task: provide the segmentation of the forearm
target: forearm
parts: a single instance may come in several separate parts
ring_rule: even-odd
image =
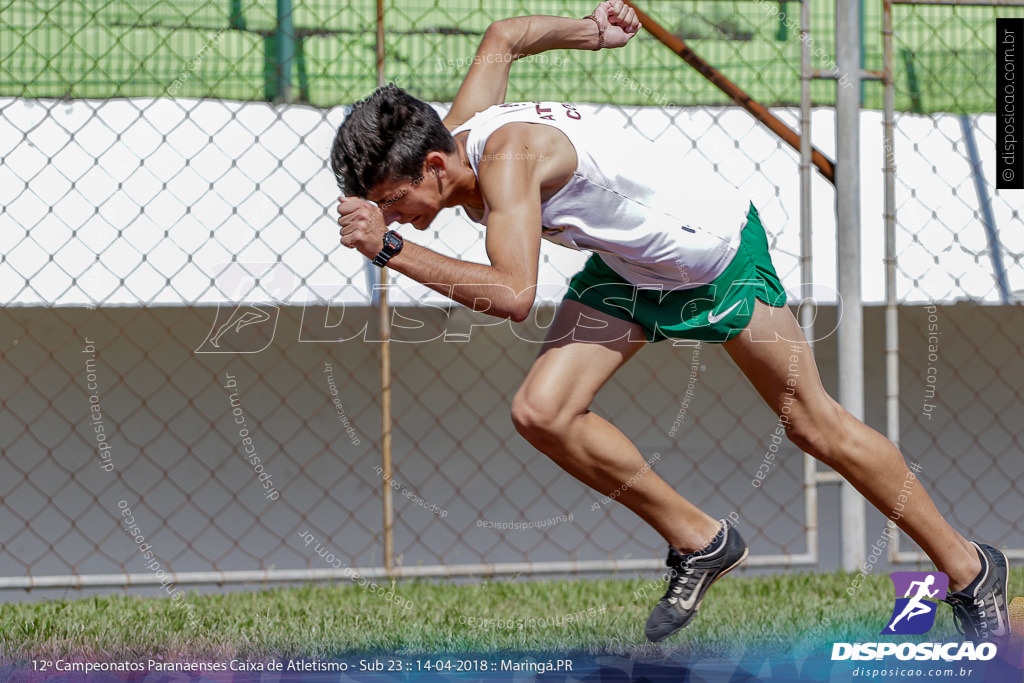
[[[640,27],[633,9],[619,0],[607,0],[597,5],[591,18],[576,19],[541,15],[510,18],[493,23],[486,32],[467,75],[460,88],[445,120],[449,130],[453,130],[477,113],[491,106],[504,102],[512,62],[520,58],[556,49],[596,50],[602,46],[611,48],[624,46]]]
[[[406,241],[401,252],[389,261],[388,267],[419,282],[469,308],[495,316],[520,321],[527,317],[534,301],[535,285],[526,274],[504,271],[493,266],[463,261],[445,256],[425,247]]]
[[[537,16],[516,17],[496,22],[487,32],[494,35],[494,40],[485,40],[481,45],[481,51],[487,50],[483,56],[492,55],[508,55],[513,59],[557,49],[595,50],[599,43],[599,33],[597,23],[590,19],[577,19],[551,16],[535,15]]]

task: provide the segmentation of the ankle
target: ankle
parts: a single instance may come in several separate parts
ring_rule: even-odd
[[[958,564],[946,568],[945,570],[949,578],[949,592],[959,592],[971,585],[979,576],[983,568],[981,557],[973,544],[966,542],[966,546],[963,558]]]
[[[714,543],[721,540],[724,527],[722,521],[709,518],[708,522],[700,526],[687,529],[682,533],[668,540],[669,544],[682,554],[688,554],[706,549]]]

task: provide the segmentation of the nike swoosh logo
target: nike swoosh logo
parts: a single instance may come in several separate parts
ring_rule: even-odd
[[[688,600],[678,602],[686,610],[691,610],[694,606],[701,592],[702,585],[709,575],[709,573],[704,573],[698,581]]]
[[[998,606],[994,606],[995,608],[998,625],[997,629],[991,634],[996,637],[1003,637],[1007,635],[1009,631],[1009,629],[1004,618],[1002,611],[998,609]]]
[[[710,324],[714,324],[725,318],[731,312],[743,302],[737,300],[734,304],[724,311],[717,315],[709,312],[708,317],[708,321]]]

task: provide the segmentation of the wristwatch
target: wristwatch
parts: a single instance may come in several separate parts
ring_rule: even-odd
[[[381,250],[372,260],[373,264],[380,267],[385,267],[389,260],[401,252],[404,242],[400,234],[393,230],[389,230],[384,234],[383,241],[383,246]]]

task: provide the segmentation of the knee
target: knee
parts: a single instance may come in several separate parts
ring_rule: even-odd
[[[566,432],[567,420],[563,412],[552,400],[534,395],[529,391],[521,389],[512,400],[511,415],[513,423],[518,433],[531,443],[535,445],[559,441]]]
[[[842,447],[846,437],[846,426],[848,414],[844,408],[829,397],[822,404],[814,408],[802,407],[791,412],[788,421],[784,421],[788,438],[797,447],[826,464],[832,466],[836,465],[844,451]]]

